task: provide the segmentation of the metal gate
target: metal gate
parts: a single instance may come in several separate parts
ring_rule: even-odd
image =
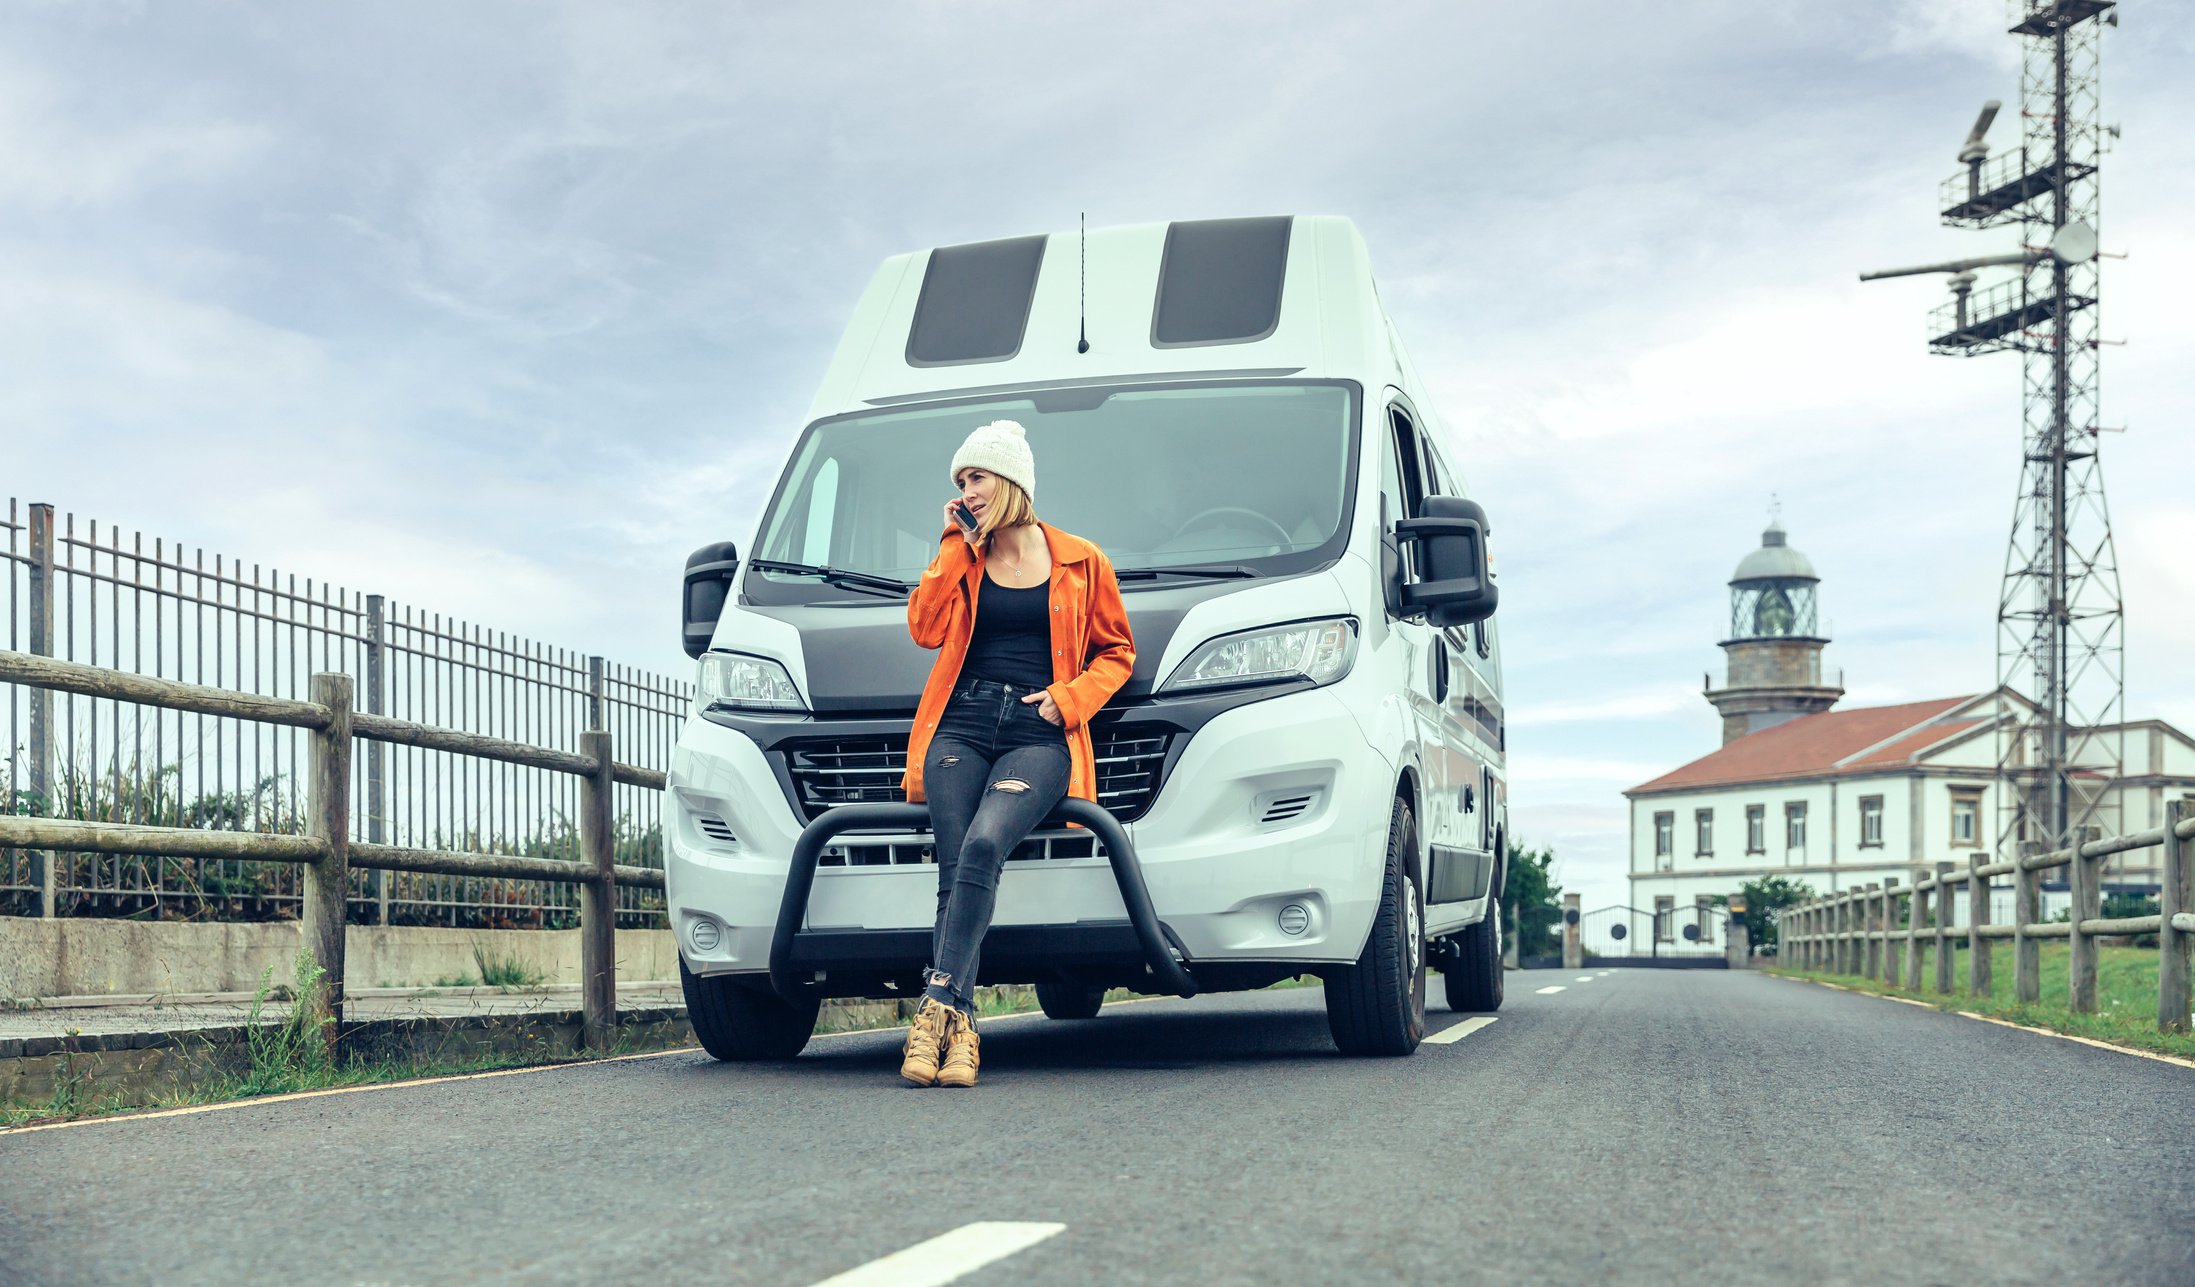
[[[1727,968],[1725,952],[1728,916],[1726,908],[1708,905],[1652,910],[1614,904],[1582,915],[1579,923],[1581,944],[1586,964],[1691,968]]]

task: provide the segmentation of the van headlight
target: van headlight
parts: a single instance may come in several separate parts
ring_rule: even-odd
[[[1333,683],[1347,673],[1354,656],[1357,631],[1354,618],[1335,618],[1259,629],[1215,637],[1199,646],[1160,687],[1163,692],[1304,680],[1317,684]]]
[[[728,652],[708,652],[700,659],[697,680],[697,703],[703,710],[713,707],[802,712],[805,708],[787,670],[776,660]]]

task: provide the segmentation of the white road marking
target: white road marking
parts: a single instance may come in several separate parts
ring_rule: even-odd
[[[1536,993],[1540,995],[1548,995],[1561,992],[1565,990],[1564,985],[1552,985],[1537,989]]]
[[[1604,970],[1599,972],[1599,977],[1607,977],[1614,974],[1615,970]]]
[[[1065,1224],[1036,1222],[974,1222],[817,1283],[814,1287],[939,1287],[1055,1236],[1066,1228]]]
[[[1575,982],[1582,983],[1589,983],[1594,981],[1597,976],[1591,975],[1584,975],[1577,978]]]
[[[1438,1033],[1424,1038],[1422,1044],[1446,1044],[1453,1043],[1470,1034],[1496,1022],[1496,1016],[1478,1016],[1468,1018],[1445,1029]]]

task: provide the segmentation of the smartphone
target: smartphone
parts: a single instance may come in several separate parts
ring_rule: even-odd
[[[974,516],[965,503],[961,501],[955,501],[952,506],[952,512],[955,519],[968,534],[972,535],[976,533],[978,525]]]

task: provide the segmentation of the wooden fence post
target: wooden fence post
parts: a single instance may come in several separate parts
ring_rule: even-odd
[[[2016,845],[2014,937],[2015,1001],[2026,1004],[2034,1004],[2040,1001],[2040,939],[2028,932],[2028,927],[2041,921],[2040,873],[2027,867],[2026,861],[2040,851],[2033,841],[2022,841]]]
[[[588,1049],[598,1054],[611,1048],[617,1037],[615,926],[617,897],[614,870],[612,736],[599,728],[581,734],[581,753],[595,761],[595,769],[582,780],[582,860],[591,870],[590,878],[580,885],[583,1025],[583,1042]]]
[[[1883,961],[1883,982],[1889,988],[1894,989],[1900,986],[1901,972],[1901,951],[1894,946],[1894,937],[1899,923],[1899,883],[1896,877],[1886,877],[1885,882]]]
[[[2087,857],[2083,852],[2094,828],[2082,827],[2071,837],[2073,859],[2070,865],[2071,904],[2069,933],[2068,1006],[2075,1013],[2094,1013],[2098,1009],[2096,936],[2083,932],[2081,926],[2084,919],[2099,917],[2101,913],[2099,879],[2100,860]]]
[[[1953,992],[1953,976],[1951,950],[1948,934],[1948,923],[1953,905],[1949,895],[1948,878],[1955,866],[1949,860],[1935,863],[1936,883],[1934,938],[1935,966],[1934,976],[1935,990],[1939,995],[1947,995]]]
[[[1885,944],[1876,938],[1875,934],[1880,920],[1881,886],[1879,882],[1870,882],[1865,888],[1866,892],[1862,902],[1861,924],[1862,934],[1862,976],[1871,980],[1880,978],[1882,948]]]
[[[2176,929],[2172,923],[2177,914],[2195,912],[2195,863],[2190,852],[2195,842],[2177,837],[2177,828],[2195,812],[2187,800],[2172,801],[2166,812],[2162,881],[2159,900],[2161,913],[2158,1023],[2161,1032],[2187,1032],[2190,1027],[2191,991],[2191,948],[2195,948],[2195,931]]]
[[[313,734],[307,834],[326,842],[326,852],[304,868],[301,924],[303,945],[323,974],[316,995],[305,1000],[311,1014],[330,1021],[320,1027],[331,1044],[343,1016],[350,830],[353,682],[349,674],[319,672],[311,675],[311,700],[329,711],[328,727]]]
[[[54,507],[44,502],[29,505],[28,623],[30,653],[48,657],[54,656],[53,604],[54,600]],[[30,777],[29,790],[41,799],[41,807],[49,817],[59,815],[52,802],[54,695],[51,689],[32,688],[26,693],[29,708],[28,753]],[[59,851],[32,851],[32,878],[39,888],[39,917],[52,920],[57,914],[59,881],[56,866],[66,860]]]
[[[1847,975],[1859,974],[1863,951],[1859,936],[1862,920],[1859,888],[1854,888],[1845,894],[1842,901],[1842,957],[1839,973]]]
[[[1988,998],[1992,990],[1992,941],[1981,936],[1980,928],[1990,922],[1989,881],[1978,873],[1983,864],[1980,855],[1970,855],[1968,861],[1968,896],[1969,918],[1968,934],[1969,966],[1968,992],[1971,997]]]
[[[1918,993],[1921,989],[1921,928],[1927,917],[1927,900],[1932,885],[1927,885],[1927,876],[1914,876],[1914,903],[1905,916],[1905,985]]]

